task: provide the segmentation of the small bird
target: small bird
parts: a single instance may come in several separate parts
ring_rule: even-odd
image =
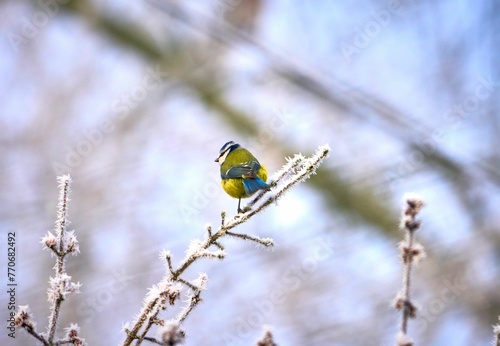
[[[220,164],[221,184],[225,192],[233,198],[238,198],[238,213],[244,212],[240,209],[241,198],[249,197],[259,190],[263,189],[266,190],[270,189],[270,185],[266,183],[267,177],[267,171],[249,151],[233,141],[229,141],[221,147],[218,158],[214,160]]]

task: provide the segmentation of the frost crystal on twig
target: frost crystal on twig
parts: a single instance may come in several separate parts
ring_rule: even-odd
[[[272,333],[268,326],[265,326],[264,329],[264,336],[260,339],[258,340],[256,345],[259,346],[277,346],[277,345],[274,341]]]
[[[396,340],[397,346],[413,346],[413,340],[406,334],[400,331],[397,335]]]
[[[221,220],[219,228],[215,232],[210,223],[206,225],[206,238],[202,240],[198,239],[192,240],[186,252],[184,259],[175,267],[172,263],[172,254],[166,250],[162,250],[159,255],[160,259],[166,264],[166,275],[159,284],[150,289],[144,301],[144,305],[138,315],[131,328],[125,328],[126,336],[123,345],[127,346],[132,344],[139,345],[145,340],[162,345],[174,334],[171,323],[175,323],[178,327],[202,300],[201,293],[207,286],[208,278],[206,274],[200,274],[197,279],[189,281],[181,277],[192,264],[201,258],[217,259],[222,260],[227,255],[220,241],[227,236],[252,242],[265,247],[270,247],[274,245],[274,241],[270,238],[262,238],[252,235],[236,233],[232,229],[245,222],[283,196],[288,190],[309,178],[316,170],[329,153],[328,144],[318,148],[316,152],[311,157],[307,158],[300,154],[294,156],[277,172],[270,179],[271,190],[263,190],[254,197],[245,208],[245,212],[230,219],[226,219],[226,212],[221,212]],[[160,311],[166,308],[164,297],[170,295],[165,291],[168,286],[171,294],[173,285],[181,285],[189,290],[185,304],[174,321],[166,322],[158,317]],[[151,327],[156,324],[162,326],[156,338],[146,336]],[[171,306],[180,295],[180,286],[176,286],[175,299],[170,301]],[[274,343],[266,343],[265,345],[274,345]]]
[[[71,344],[75,346],[81,346],[85,345],[85,339],[84,339],[79,336],[80,332],[80,329],[77,324],[70,324],[70,326],[66,328],[65,327],[66,335],[66,340],[62,340],[58,342],[61,344],[65,343],[67,344]]]
[[[158,329],[158,335],[157,339],[161,342],[161,345],[175,346],[183,343],[185,339],[185,333],[180,327],[179,323],[175,321],[167,321],[164,326]]]

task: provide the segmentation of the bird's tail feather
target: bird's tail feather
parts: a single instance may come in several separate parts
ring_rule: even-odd
[[[243,182],[245,189],[246,193],[250,195],[261,189],[269,189],[270,187],[271,186],[259,178],[254,178],[256,179],[243,180]]]

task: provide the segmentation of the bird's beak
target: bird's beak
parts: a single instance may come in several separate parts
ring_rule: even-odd
[[[214,162],[219,162],[220,157],[219,157],[217,158],[216,158]]]

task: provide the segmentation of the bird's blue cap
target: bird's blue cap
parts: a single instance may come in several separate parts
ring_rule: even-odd
[[[222,154],[228,150],[229,148],[231,151],[239,147],[240,145],[234,142],[234,141],[230,141],[226,143],[221,147],[219,153]]]
[[[235,149],[240,147],[241,146],[233,141],[229,141],[222,146],[219,153],[219,157],[215,159],[215,162],[219,162],[219,159],[226,153],[228,153],[234,150]]]

